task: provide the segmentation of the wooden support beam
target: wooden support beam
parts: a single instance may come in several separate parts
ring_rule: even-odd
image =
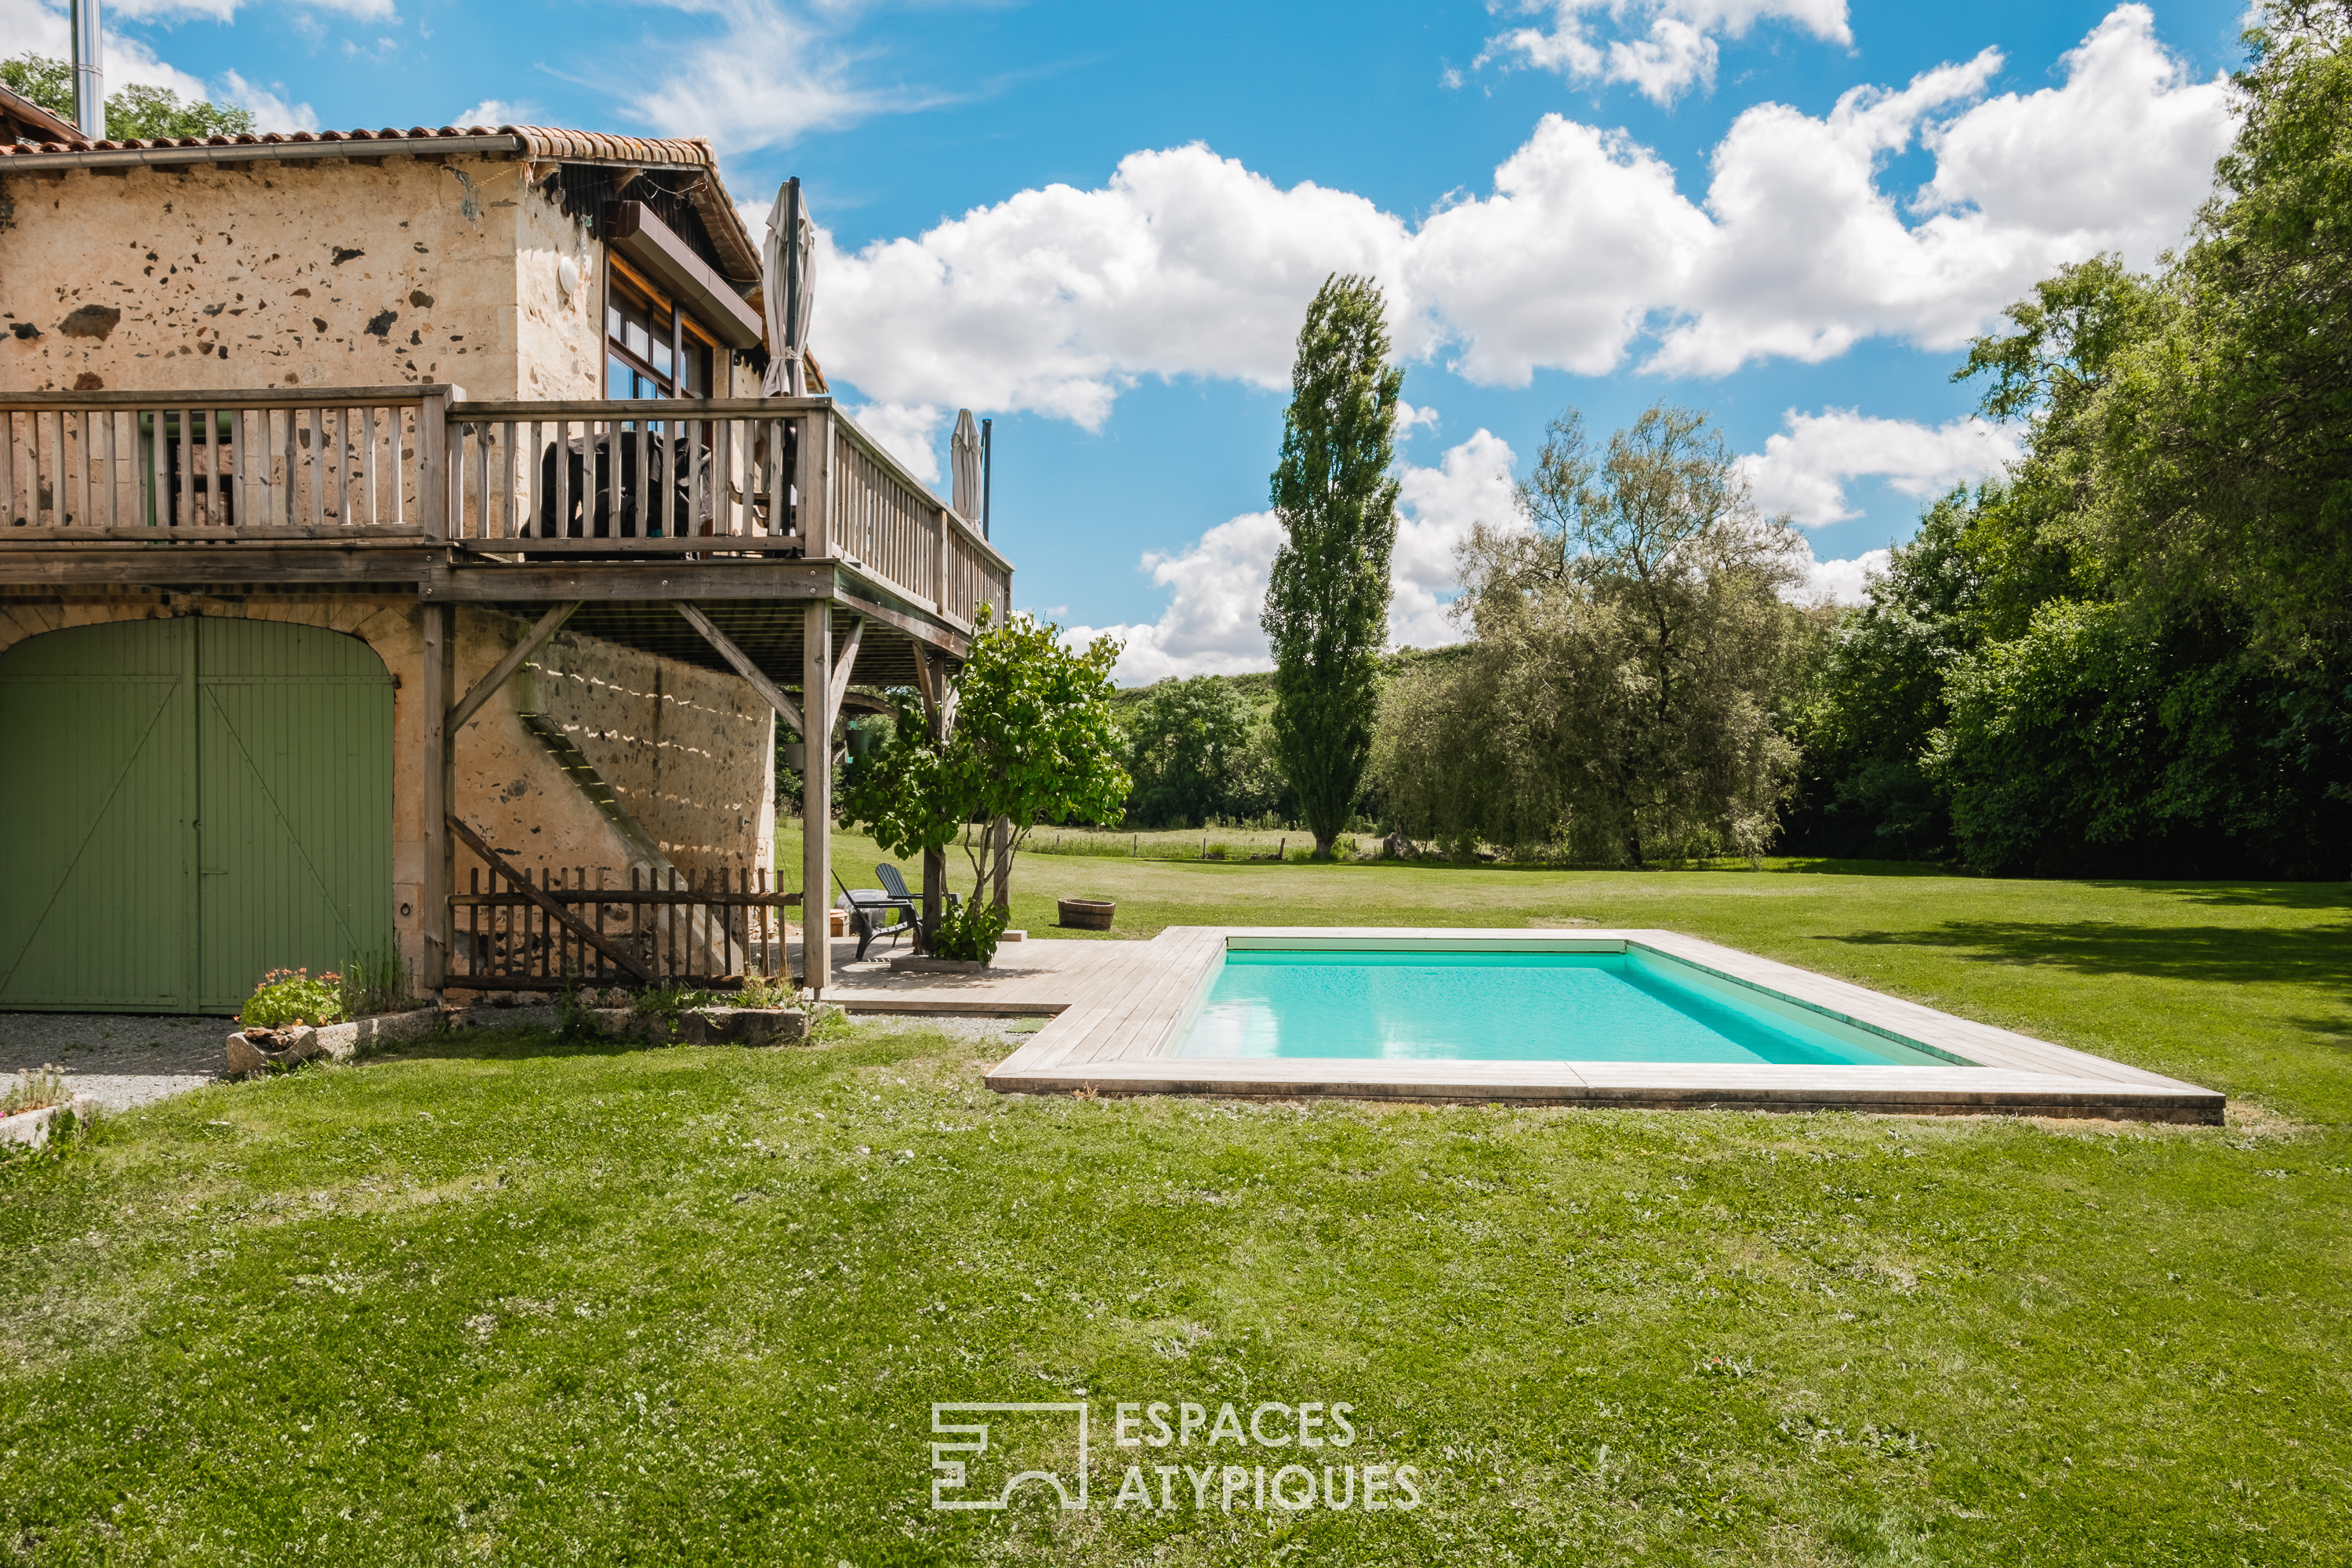
[[[853,621],[835,669],[826,712],[836,717],[840,712],[851,680],[866,623],[861,617]]]
[[[672,606],[687,620],[794,731],[802,734],[804,743],[813,741],[808,729],[803,725],[800,708],[697,607],[684,601],[675,601]]]
[[[418,983],[437,998],[445,984],[451,944],[453,852],[444,822],[451,803],[454,761],[447,728],[448,658],[454,609],[446,605],[422,605],[423,640],[418,717],[424,844],[418,924],[425,946]]]
[[[803,614],[803,694],[809,709],[806,726],[800,730],[804,741],[803,821],[803,985],[820,994],[830,980],[829,890],[833,882],[830,863],[832,681],[831,603],[812,604]]]
[[[936,678],[929,650],[920,643],[915,643],[912,649],[917,688],[926,719],[935,720],[940,706],[935,686]]]
[[[447,826],[483,859],[495,877],[504,877],[508,882],[572,935],[593,947],[617,966],[648,985],[657,984],[657,977],[645,963],[624,949],[609,944],[600,933],[531,883],[528,875],[509,866],[489,846],[453,814],[446,818]]]
[[[526,635],[448,713],[445,731],[453,737],[558,628],[580,606],[581,601],[561,603],[542,616]]]
[[[929,736],[935,746],[946,737],[946,712],[941,700],[944,673],[931,650],[918,642],[913,648],[919,694],[922,700]],[[947,862],[943,848],[926,849],[922,858],[922,950],[932,952],[935,935],[944,910]]]

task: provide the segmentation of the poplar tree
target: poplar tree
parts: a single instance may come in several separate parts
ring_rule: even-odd
[[[1277,755],[1319,854],[1327,856],[1351,817],[1369,756],[1376,719],[1379,657],[1385,641],[1399,485],[1391,475],[1393,424],[1403,373],[1386,363],[1390,345],[1381,291],[1368,277],[1333,275],[1318,292],[1300,331],[1279,465],[1272,477],[1272,500],[1286,534],[1275,558],[1262,623],[1276,659],[1273,729]]]

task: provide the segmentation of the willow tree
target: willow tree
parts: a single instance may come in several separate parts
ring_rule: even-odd
[[[1300,332],[1279,465],[1272,477],[1272,500],[1286,534],[1274,562],[1262,622],[1276,660],[1273,730],[1277,755],[1319,854],[1328,854],[1353,812],[1373,737],[1380,654],[1385,641],[1399,485],[1391,476],[1392,428],[1403,373],[1386,363],[1390,346],[1381,292],[1367,277],[1334,275],[1318,290]]]
[[[1797,760],[1780,717],[1811,636],[1807,616],[1783,597],[1801,584],[1803,544],[1783,520],[1757,514],[1733,455],[1701,414],[1664,406],[1650,409],[1596,454],[1574,413],[1554,422],[1531,477],[1518,488],[1519,526],[1475,528],[1462,552],[1463,600],[1475,637],[1459,659],[1402,679],[1390,693],[1379,761],[1384,796],[1401,828],[1465,847],[1479,841],[1559,847],[1574,858],[1643,866],[1729,851],[1758,858],[1777,830],[1780,798]]]

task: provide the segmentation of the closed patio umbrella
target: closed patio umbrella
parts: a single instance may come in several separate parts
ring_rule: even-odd
[[[761,388],[761,395],[806,395],[808,387],[804,359],[813,311],[813,268],[816,234],[803,200],[800,184],[796,176],[782,184],[768,222],[762,250],[762,286],[770,358]]]
[[[970,409],[959,410],[950,442],[951,507],[969,522],[978,521],[982,482],[982,445],[979,432]]]

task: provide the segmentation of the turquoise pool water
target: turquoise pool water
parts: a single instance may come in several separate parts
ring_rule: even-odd
[[[1213,1057],[1952,1066],[1955,1062],[1648,952],[1267,950],[1228,950],[1181,1037],[1177,1055]]]

